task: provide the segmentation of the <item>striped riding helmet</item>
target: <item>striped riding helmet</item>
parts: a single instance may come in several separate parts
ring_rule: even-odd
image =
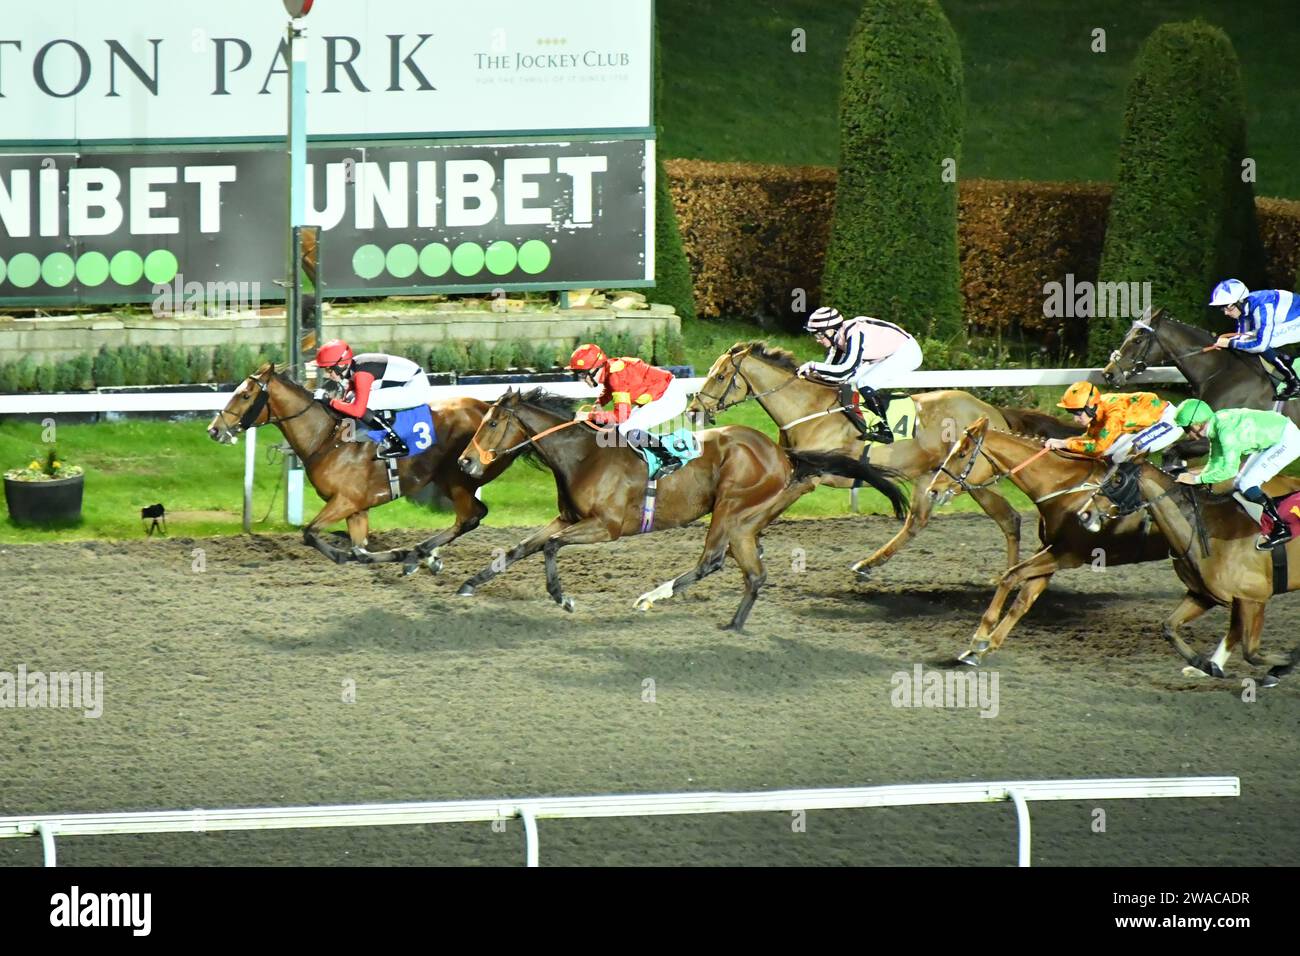
[[[843,317],[838,310],[828,307],[822,307],[815,310],[808,318],[804,327],[805,331],[814,332],[830,331],[839,327],[844,321]]]

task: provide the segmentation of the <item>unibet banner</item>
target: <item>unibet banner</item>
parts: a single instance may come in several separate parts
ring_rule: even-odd
[[[314,138],[470,137],[475,135],[598,132],[650,135],[653,70],[652,0],[496,0],[464,3],[447,0],[320,0],[302,22],[308,70],[307,134]],[[286,133],[287,19],[283,4],[270,0],[13,0],[0,18],[0,144],[201,142],[282,139]]]
[[[634,285],[647,285],[653,278],[653,140],[529,144],[321,146],[308,149],[307,224],[321,226],[321,277],[325,296],[379,293]],[[283,152],[265,146],[218,150],[0,154],[0,303],[149,301],[170,287],[180,294],[207,284],[256,283],[258,299],[283,298],[287,226]]]

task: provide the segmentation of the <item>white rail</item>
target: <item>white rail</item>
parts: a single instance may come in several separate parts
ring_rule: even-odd
[[[112,412],[219,411],[229,400],[231,392],[174,392],[170,393],[130,393],[32,394],[0,396],[0,414],[42,414]],[[913,389],[1004,387],[1067,385],[1084,379],[1103,384],[1100,368],[1071,369],[929,370],[901,374],[881,383],[883,387]],[[495,384],[434,386],[432,391],[437,398],[465,396],[494,401],[510,386]],[[1186,382],[1185,378],[1174,367],[1156,367],[1129,378],[1127,385]],[[597,392],[578,382],[561,381],[542,384],[548,391],[573,397],[592,397]],[[684,380],[689,389],[698,390],[706,379],[695,378]]]
[[[538,820],[759,812],[778,812],[1012,801],[1017,809],[1018,866],[1030,866],[1031,836],[1028,803],[1036,801],[1137,799],[1240,796],[1238,777],[1176,777],[1017,781],[906,785],[755,792],[585,796],[367,805],[159,811],[89,814],[37,814],[0,818],[0,838],[41,837],[46,867],[56,865],[55,837],[147,833],[168,833],[489,822],[517,818],[524,822],[527,866],[539,866]]]

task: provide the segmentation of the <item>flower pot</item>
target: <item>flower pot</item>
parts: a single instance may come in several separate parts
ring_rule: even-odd
[[[40,481],[24,481],[8,478],[4,479],[5,499],[11,519],[18,524],[31,525],[75,523],[81,519],[84,484],[84,474],[71,477]]]

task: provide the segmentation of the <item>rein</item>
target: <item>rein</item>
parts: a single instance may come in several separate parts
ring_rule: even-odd
[[[975,446],[960,475],[954,475],[948,468],[946,463],[937,470],[946,475],[967,493],[991,487],[1003,479],[1013,476],[1052,450],[1045,446],[1013,468],[1003,471],[997,461],[993,459],[983,447],[987,432],[982,432],[976,441]],[[989,464],[994,472],[993,476],[985,482],[974,484],[969,482],[969,476],[974,467],[977,456],[983,457]],[[1096,489],[1101,486],[1091,483],[1085,483],[1074,487],[1052,492],[1035,500],[1035,504],[1063,495],[1079,491]]]
[[[742,371],[740,362],[732,354],[732,375],[721,396],[715,399],[714,414],[719,414],[742,404],[750,399],[760,399],[778,391],[798,380],[796,375],[769,389],[759,392],[753,391],[752,385]],[[748,394],[735,402],[727,403],[725,398],[735,386],[738,378],[743,380],[750,390]],[[785,425],[777,422],[778,429],[783,431],[795,425],[811,419],[828,415],[841,410],[839,407],[798,419]],[[713,398],[702,391],[700,392],[708,397]]]
[[[526,436],[525,440],[501,451],[483,448],[477,440],[477,430],[471,440],[472,445],[479,455],[480,464],[486,467],[490,465],[501,455],[512,455],[527,445],[532,444],[553,433],[578,424],[585,424],[596,431],[602,431],[601,427],[593,424],[585,419],[575,419],[557,424],[531,435],[527,426],[513,410],[497,405],[496,407],[507,415],[519,426]]]

